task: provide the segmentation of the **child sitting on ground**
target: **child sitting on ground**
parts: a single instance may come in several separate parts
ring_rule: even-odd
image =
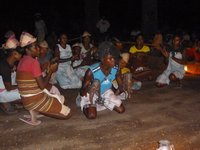
[[[128,96],[130,99],[132,91],[133,90],[138,90],[140,89],[142,84],[141,82],[137,80],[132,77],[132,74],[129,68],[127,67],[129,62],[130,54],[128,53],[123,53],[120,55],[121,57],[118,64],[119,64],[120,71],[122,76],[123,82],[123,87],[126,92],[124,93],[129,94],[125,96],[125,100]],[[113,85],[116,89],[118,86],[116,81],[114,81],[113,84]]]

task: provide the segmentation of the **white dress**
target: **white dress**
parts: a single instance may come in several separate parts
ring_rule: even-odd
[[[80,79],[82,79],[84,77],[85,73],[89,67],[88,65],[84,65],[86,66],[81,66],[74,69],[75,72],[79,78]],[[79,60],[75,60],[73,63],[73,67],[79,66],[82,62],[84,60],[81,59]]]
[[[68,62],[59,63],[57,72],[56,73],[56,79],[58,82],[61,88],[66,89],[82,88],[81,87],[82,84],[81,81],[77,75],[74,71],[71,65],[71,61],[66,61]],[[67,44],[65,49],[60,46],[60,44],[57,44],[58,47],[60,52],[60,59],[66,59],[72,57],[72,51],[70,45]]]

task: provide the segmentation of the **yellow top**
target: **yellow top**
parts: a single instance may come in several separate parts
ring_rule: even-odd
[[[131,47],[129,51],[129,52],[133,54],[139,52],[145,52],[145,53],[150,51],[150,48],[149,47],[144,45],[142,48],[143,49],[138,49],[134,46]]]
[[[130,73],[130,69],[128,68],[122,68],[121,71],[122,74],[129,73]]]
[[[126,68],[122,68],[121,71],[122,74],[129,73],[130,73],[130,69],[125,67]],[[116,80],[112,80],[114,81],[112,82],[114,87],[117,89],[118,88],[118,84]]]

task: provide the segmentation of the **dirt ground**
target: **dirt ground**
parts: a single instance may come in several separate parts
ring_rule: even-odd
[[[69,120],[59,120],[47,117],[41,118],[42,124],[36,127],[27,125],[19,120],[18,117],[21,117],[28,112],[20,108],[18,115],[6,116],[0,113],[0,150],[74,150],[95,150],[99,149],[110,150],[156,150],[158,147],[158,141],[162,139],[167,139],[173,144],[176,150],[200,150],[200,77],[186,77],[183,82],[183,87],[180,89],[171,86],[160,89],[155,87],[153,82],[148,81],[144,82],[141,90],[133,93],[131,99],[123,102],[126,108],[126,112],[123,114],[119,114],[106,110],[98,113],[98,116],[96,120],[87,120],[80,110],[75,104],[75,98],[79,90],[61,90],[67,99],[69,105],[72,109],[73,115]]]

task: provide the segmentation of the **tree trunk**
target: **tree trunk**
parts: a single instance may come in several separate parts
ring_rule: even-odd
[[[85,6],[84,5],[85,15],[85,29],[88,31],[92,33],[95,33],[96,31],[96,24],[99,18],[99,1],[101,0],[84,0]]]
[[[151,37],[157,30],[157,22],[158,24],[157,15],[157,0],[142,0],[142,26],[141,24],[142,28],[142,32],[148,37]]]

